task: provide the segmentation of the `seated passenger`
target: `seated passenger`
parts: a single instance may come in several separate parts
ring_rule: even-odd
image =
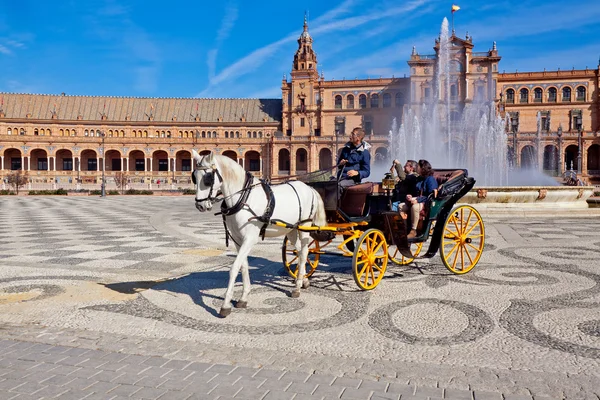
[[[350,137],[350,141],[346,143],[340,154],[337,167],[341,170],[338,173],[338,185],[341,189],[361,183],[362,179],[367,178],[370,174],[370,161],[371,157],[369,151],[370,146],[367,142],[363,141],[365,134],[363,128],[357,127],[352,130]]]
[[[394,190],[392,207],[392,211],[398,211],[399,204],[405,201],[407,195],[417,196],[418,194],[416,187],[419,177],[417,173],[417,162],[413,160],[408,160],[402,169],[399,160],[393,160],[393,168],[395,168],[399,180],[398,181]]]
[[[436,180],[433,176],[433,170],[430,163],[425,160],[419,160],[417,169],[420,179],[416,186],[418,195],[414,196],[409,193],[406,197],[406,202],[400,204],[400,210],[405,213],[407,213],[410,207],[411,215],[411,229],[407,237],[410,239],[418,236],[416,231],[419,220],[419,215],[429,195],[437,191],[438,185]]]

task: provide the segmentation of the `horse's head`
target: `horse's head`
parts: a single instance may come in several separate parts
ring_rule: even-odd
[[[213,156],[213,152],[201,157],[195,150],[192,150],[193,156],[196,163],[196,168],[192,173],[192,180],[196,187],[196,198],[195,196],[196,208],[201,212],[208,211],[212,209],[213,204],[220,193],[220,191],[223,181],[223,179],[218,169],[217,163]]]

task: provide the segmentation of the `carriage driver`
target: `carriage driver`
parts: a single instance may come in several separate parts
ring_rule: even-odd
[[[338,186],[343,189],[360,183],[362,179],[367,178],[370,174],[370,161],[371,157],[369,151],[370,146],[367,142],[363,141],[365,134],[364,129],[357,127],[352,130],[350,137],[350,141],[346,143],[341,152],[337,163],[339,170],[338,175],[339,179]],[[339,173],[342,173],[340,178]]]

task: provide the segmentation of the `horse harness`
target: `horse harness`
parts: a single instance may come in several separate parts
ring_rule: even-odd
[[[229,237],[233,240],[236,245],[240,246],[230,234],[226,222],[226,217],[235,214],[240,211],[246,206],[248,210],[253,216],[248,221],[256,220],[263,223],[260,232],[260,237],[264,240],[267,226],[270,224],[272,216],[274,212],[276,202],[272,187],[264,180],[260,178],[260,184],[266,196],[267,202],[265,210],[261,216],[257,215],[247,203],[247,200],[252,189],[256,185],[252,183],[254,176],[247,170],[245,181],[242,189],[236,193],[242,193],[236,202],[232,207],[227,207],[226,202],[222,200],[221,207],[221,211],[214,215],[222,215],[223,222],[226,234],[226,246],[229,247]],[[212,201],[216,200],[216,196],[212,197],[213,188],[215,183],[214,175],[215,173],[223,183],[223,179],[218,169],[214,165],[210,167],[203,167],[197,169],[206,171],[203,177],[203,183],[210,188],[208,196],[203,199],[194,199],[198,202],[208,200]],[[295,227],[303,223],[312,221],[312,219],[301,220],[302,216],[302,204],[299,196],[295,188],[290,182],[286,182],[293,190],[298,200],[299,208],[299,214],[298,223],[294,224]],[[311,210],[309,215],[311,215],[314,209],[314,201],[311,201]],[[192,172],[192,181],[196,185],[196,176]]]

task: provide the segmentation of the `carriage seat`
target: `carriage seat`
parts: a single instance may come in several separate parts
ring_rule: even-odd
[[[446,191],[443,189],[448,189],[449,182],[455,182],[457,179],[466,175],[466,171],[462,169],[457,170],[444,170],[434,171],[434,175],[433,175],[436,180],[438,184],[438,196],[442,194],[446,194]]]
[[[367,182],[348,187],[344,191],[341,198],[340,206],[340,210],[350,217],[362,217],[367,200],[367,196],[373,193],[373,189],[376,184],[371,182]]]

